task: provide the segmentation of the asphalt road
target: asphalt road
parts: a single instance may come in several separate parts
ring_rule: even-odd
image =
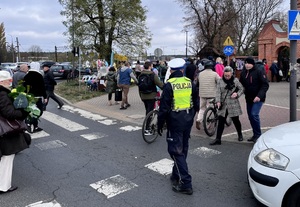
[[[16,155],[15,159],[13,177],[13,184],[20,188],[12,193],[0,195],[0,207],[57,207],[61,206],[68,207],[126,207],[195,206],[209,207],[213,206],[222,207],[254,207],[259,205],[253,196],[247,183],[246,167],[248,155],[253,144],[224,141],[221,146],[209,146],[207,137],[193,136],[190,141],[190,148],[188,158],[189,169],[193,179],[194,194],[190,196],[176,193],[171,190],[171,184],[169,178],[172,163],[167,152],[167,146],[164,137],[159,137],[153,144],[148,144],[143,141],[141,134],[141,125],[91,113],[66,104],[61,110],[56,109],[56,105],[51,100],[47,110],[41,119],[40,124],[44,131],[33,135],[33,141],[30,148]]]

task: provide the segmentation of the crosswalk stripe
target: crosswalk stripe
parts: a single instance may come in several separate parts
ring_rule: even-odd
[[[136,126],[132,126],[128,125],[128,126],[121,127],[120,129],[124,131],[130,131],[128,132],[135,131],[142,129],[142,127]]]
[[[47,111],[45,111],[42,116],[42,118],[50,122],[67,130],[72,132],[74,131],[78,131],[87,129],[89,128],[82,125],[65,118],[62,117]]]
[[[50,202],[41,201],[34,203],[30,204],[24,207],[61,207],[61,205],[55,200]]]
[[[172,160],[165,158],[163,159],[162,159],[158,161],[145,165],[145,167],[147,167],[149,169],[159,173],[159,174],[166,175],[171,174],[173,165],[173,162],[174,164],[173,160]]]
[[[101,115],[90,112],[82,109],[76,108],[73,107],[68,105],[63,105],[65,106],[61,109],[72,113],[76,113],[85,118],[96,121],[105,125],[113,125],[117,123],[116,120],[112,119],[110,119]]]
[[[113,197],[119,194],[127,191],[133,188],[138,187],[138,185],[119,175],[115,175],[117,176],[113,176],[104,180],[99,181],[95,183],[90,184],[91,187],[98,191],[98,192],[103,194],[109,198]]]
[[[104,137],[108,137],[108,135],[98,132],[94,132],[96,133],[85,134],[79,135],[82,137],[88,140],[92,140],[99,139]]]
[[[38,132],[30,134],[32,139],[35,139],[49,136],[51,135],[45,132],[46,131],[41,131],[39,132]]]
[[[211,157],[215,155],[221,154],[221,152],[217,150],[212,149],[205,147],[199,147],[195,149],[189,151],[189,153],[199,156],[203,158],[207,158]]]

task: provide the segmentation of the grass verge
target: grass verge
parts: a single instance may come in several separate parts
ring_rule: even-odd
[[[81,83],[79,85],[78,79],[74,79],[74,80],[60,82],[55,88],[55,93],[64,98],[72,103],[74,103],[85,100],[100,96],[106,94],[106,92],[102,91],[92,91],[85,85],[87,84]]]

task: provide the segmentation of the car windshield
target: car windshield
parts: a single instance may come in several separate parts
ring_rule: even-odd
[[[1,63],[1,66],[6,67],[11,66],[11,63]]]
[[[52,67],[51,65],[51,69],[62,69],[62,66],[57,65],[53,65]]]

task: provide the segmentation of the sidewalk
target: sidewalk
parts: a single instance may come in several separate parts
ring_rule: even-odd
[[[98,114],[123,121],[142,126],[145,113],[144,105],[139,96],[137,85],[130,88],[128,100],[131,106],[125,110],[120,110],[120,104],[116,105],[108,106],[108,96],[106,95],[79,102],[73,105],[76,107]],[[289,106],[290,102],[289,95],[289,82],[270,83],[270,87],[267,96],[266,102],[262,108],[260,115],[261,117],[261,126],[264,131],[283,123],[289,122],[289,115],[290,117]],[[252,136],[252,132],[247,115],[245,105],[245,99],[242,95],[240,102],[242,107],[243,113],[240,117],[244,138],[244,143],[250,137]],[[225,128],[223,135],[222,140],[227,141],[237,141],[237,135],[236,135],[233,123],[230,127]],[[203,129],[197,130],[194,125],[192,129],[191,136],[199,136],[203,138],[208,138]],[[297,120],[300,115],[299,111],[300,107],[299,98],[297,98]],[[297,91],[300,96],[300,92],[298,89]]]

